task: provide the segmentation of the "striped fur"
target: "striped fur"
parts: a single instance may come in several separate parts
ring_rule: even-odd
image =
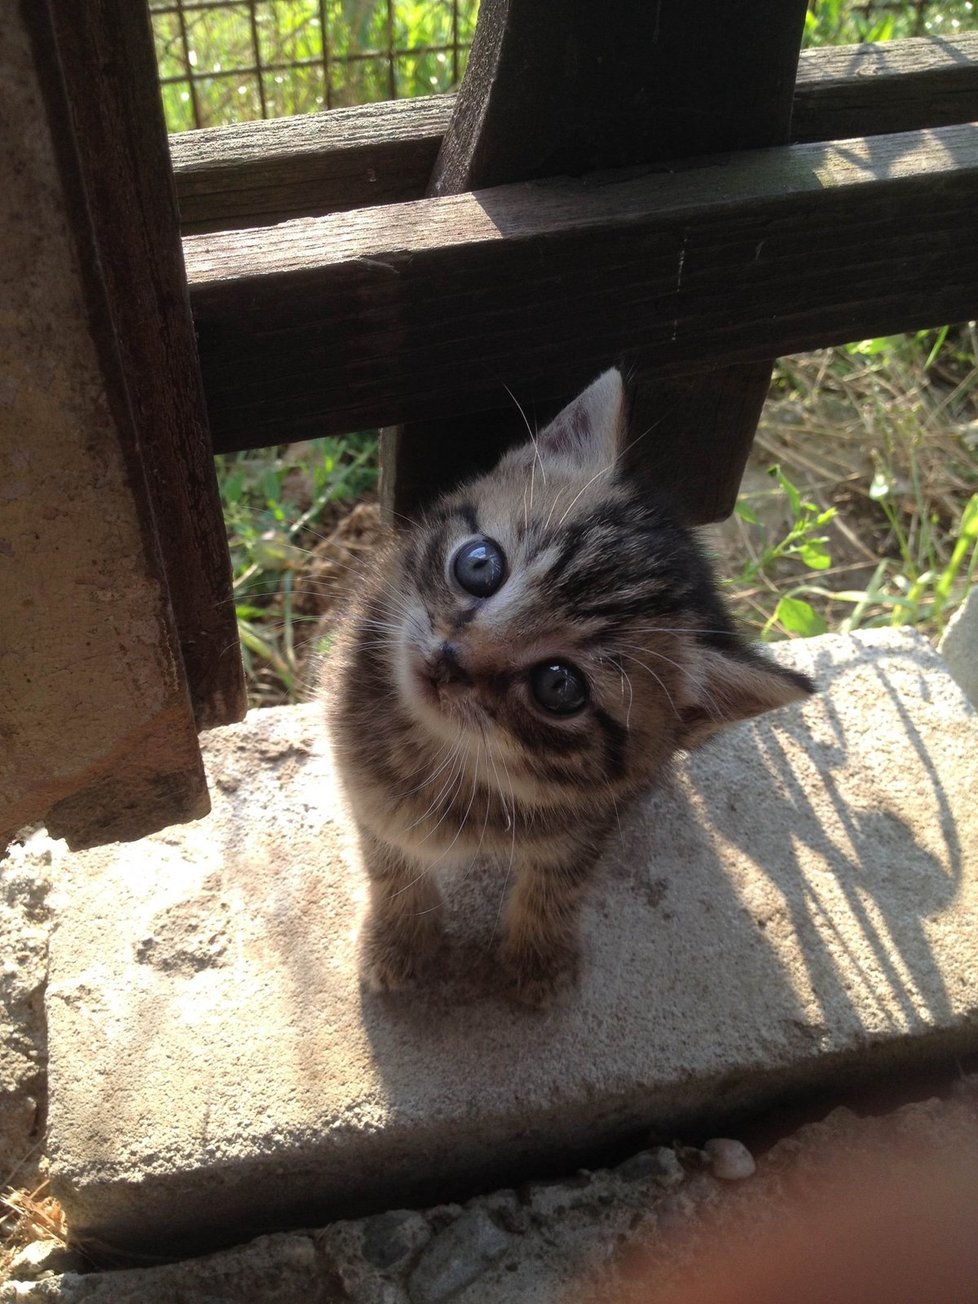
[[[572,982],[577,969],[577,909],[603,845],[627,801],[653,784],[678,750],[697,745],[723,726],[799,699],[813,690],[806,678],[769,663],[740,640],[717,593],[708,565],[693,538],[669,510],[615,470],[627,434],[621,375],[612,370],[601,377],[532,442],[505,455],[495,469],[443,498],[423,521],[380,554],[346,633],[329,703],[341,772],[360,827],[373,898],[363,937],[364,980],[374,989],[395,989],[432,966],[440,948],[440,899],[430,870],[446,862],[489,852],[511,868],[502,956],[518,999],[544,1004]],[[496,592],[481,599],[463,590],[452,572],[452,560],[462,544],[480,536],[496,541],[506,558],[506,577]],[[533,667],[555,661],[571,664],[587,679],[588,702],[577,714],[553,715],[536,703],[528,679]]]

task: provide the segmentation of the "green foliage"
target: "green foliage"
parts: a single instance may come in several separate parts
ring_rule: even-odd
[[[357,499],[375,485],[377,476],[377,443],[373,433],[343,438],[320,438],[292,448],[278,447],[217,456],[216,463],[230,551],[237,620],[246,675],[253,686],[269,679],[289,697],[297,690],[297,629],[300,619],[293,610],[293,579],[308,561],[308,545],[318,537],[320,517],[331,502]]]
[[[978,576],[978,460],[964,439],[955,444],[956,458],[935,456],[932,443],[938,418],[947,424],[950,411],[967,411],[978,383],[978,343],[972,327],[919,332],[914,335],[865,340],[826,353],[820,375],[840,382],[851,404],[858,405],[863,444],[870,448],[872,471],[859,486],[872,513],[863,532],[867,540],[879,539],[880,553],[862,587],[833,587],[824,581],[839,573],[871,567],[834,566],[830,537],[820,531],[837,517],[837,508],[820,508],[777,464],[769,471],[790,519],[783,534],[764,526],[755,507],[756,494],[741,497],[736,515],[751,526],[760,541],[756,554],[733,583],[734,592],[750,593],[752,614],[766,613],[759,630],[763,638],[810,636],[832,628],[844,633],[861,628],[910,625],[936,637]],[[793,359],[781,362],[779,382],[784,396],[802,397],[803,385],[795,383]],[[943,382],[925,402],[931,370],[940,369]]]
[[[222,7],[187,9],[182,25],[178,14],[154,11],[152,18],[167,126],[172,133],[194,127],[194,100],[202,125],[210,126],[451,90],[461,77],[475,25],[478,0],[398,0],[390,7],[383,0],[261,0],[254,8],[254,28],[248,5],[229,3]],[[192,86],[187,71],[196,75]]]
[[[760,634],[766,639],[788,636],[808,637],[828,632],[829,626],[822,609],[816,609],[807,598],[821,599],[823,604],[845,604],[851,611],[833,625],[837,632],[848,633],[861,628],[911,626],[936,636],[942,632],[947,621],[978,576],[978,492],[969,499],[958,521],[949,558],[931,569],[925,558],[908,550],[895,514],[892,518],[901,539],[901,558],[882,558],[863,589],[831,589],[806,579],[778,597],[775,607]]]
[[[451,90],[462,76],[477,17],[478,0],[397,0],[389,7],[385,0],[260,0],[254,7],[254,28],[249,5],[229,1],[222,7],[187,9],[183,17],[171,12],[152,12],[166,121],[171,132],[194,127],[194,100],[203,126]],[[805,22],[804,43],[812,47],[925,36],[950,38],[978,28],[978,2],[969,0],[812,0]],[[260,63],[266,70],[261,83],[256,67]],[[187,71],[199,78],[192,88]]]
[[[836,508],[821,509],[814,503],[803,497],[798,487],[784,474],[779,466],[772,466],[769,472],[787,498],[791,508],[792,524],[786,535],[778,541],[766,544],[759,558],[746,566],[741,578],[747,583],[782,558],[796,559],[812,570],[822,570],[831,567],[831,557],[826,547],[828,540],[827,535],[815,533],[835,517]],[[735,508],[739,517],[759,525],[758,519],[743,497]]]
[[[806,15],[804,44],[809,46],[853,44],[863,42],[880,42],[910,37],[939,37],[952,38],[962,32],[974,30],[978,22],[974,0],[931,0],[921,5],[908,0],[893,0],[874,3],[856,3],[852,0],[813,0]]]
[[[736,587],[751,585],[760,575],[774,572],[780,563],[786,561],[799,563],[809,570],[817,571],[829,569],[833,561],[828,550],[828,536],[820,531],[837,515],[834,507],[823,509],[804,495],[778,465],[770,468],[769,473],[790,506],[791,522],[787,531],[780,539],[771,540],[745,495],[739,498],[735,510],[740,518],[761,529],[764,539],[759,555],[747,564],[735,582]],[[827,626],[823,617],[798,595],[805,590],[800,586],[778,598],[775,609],[760,631],[763,638],[770,638],[775,631],[788,635],[809,636],[826,632]]]
[[[978,382],[973,331],[944,329],[862,341],[820,354],[818,381],[862,421],[859,448],[872,448],[872,466],[844,479],[872,515],[854,523],[865,533],[862,584],[833,588],[837,576],[857,569],[840,556],[836,507],[820,503],[780,453],[773,458],[769,491],[787,506],[788,525],[781,530],[762,523],[753,495],[741,498],[736,511],[758,545],[733,587],[747,597],[750,620],[765,638],[809,636],[823,631],[908,622],[937,634],[978,570],[978,469],[962,452],[953,489],[936,493],[924,466],[928,438],[960,414]],[[202,123],[212,125],[453,89],[462,73],[475,25],[479,0],[475,0],[260,0],[252,7],[239,3],[186,10],[185,14],[152,13],[161,78],[167,125],[172,132],[194,126],[194,100]],[[347,440],[314,440],[298,454],[278,448],[217,459],[227,524],[243,653],[251,684],[274,682],[276,692],[295,690],[297,624],[292,588],[328,503],[361,495],[377,477],[373,436],[354,436]],[[978,0],[811,0],[803,41],[810,46],[924,36],[951,38],[978,29]],[[805,361],[787,358],[775,368],[775,397],[803,406],[819,401],[803,376]],[[919,400],[936,374],[952,377],[923,416]],[[191,87],[187,66],[202,77]]]

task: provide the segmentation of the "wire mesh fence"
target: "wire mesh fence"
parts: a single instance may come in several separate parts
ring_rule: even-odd
[[[462,75],[475,24],[478,0],[205,0],[149,0],[167,123],[171,131],[451,90]]]
[[[463,73],[475,26],[479,0],[149,0],[168,129],[173,131],[450,90],[457,85]],[[928,35],[949,37],[978,27],[978,0],[810,0],[805,43],[816,45]]]

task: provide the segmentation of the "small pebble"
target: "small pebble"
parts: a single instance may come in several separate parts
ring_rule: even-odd
[[[84,1264],[82,1256],[78,1252],[68,1249],[61,1241],[41,1240],[29,1244],[18,1252],[8,1265],[9,1279],[13,1281],[37,1281],[55,1274],[81,1271]]]
[[[730,1181],[742,1180],[752,1176],[756,1170],[756,1163],[749,1151],[740,1141],[724,1138],[716,1138],[706,1141],[704,1149],[710,1159],[712,1174],[721,1180]]]
[[[659,1147],[643,1151],[630,1157],[616,1167],[614,1171],[616,1176],[623,1181],[630,1182],[653,1178],[658,1184],[668,1187],[681,1184],[685,1178],[685,1172],[678,1158],[673,1150],[666,1147]]]

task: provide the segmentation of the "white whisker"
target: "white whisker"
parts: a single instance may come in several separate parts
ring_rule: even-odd
[[[607,474],[614,469],[614,461],[607,466],[602,468],[591,477],[580,489],[568,505],[557,524],[558,528],[562,525],[567,516],[576,503],[591,485],[601,476]]]
[[[671,695],[662,679],[642,661],[638,658],[626,652],[621,652],[617,654],[636,663],[643,669],[659,684],[669,703],[678,720],[682,718]]]

